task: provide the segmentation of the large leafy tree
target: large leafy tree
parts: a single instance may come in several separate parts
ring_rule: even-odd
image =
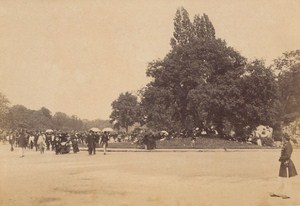
[[[66,130],[67,128],[67,126],[66,125],[69,120],[69,116],[66,114],[62,112],[57,112],[53,115],[52,119],[55,130],[56,129]]]
[[[233,125],[237,133],[242,135],[245,127],[249,127],[250,131],[260,124],[267,125],[277,128],[280,124],[279,117],[280,113],[280,109],[279,94],[278,85],[274,74],[270,68],[265,67],[264,62],[256,60],[247,64],[246,69],[244,73],[239,80],[238,86],[239,90],[239,96],[233,109],[229,111],[228,117]]]
[[[103,128],[111,125],[108,120],[97,120],[91,121],[87,120],[83,121],[75,115],[69,116],[62,112],[57,112],[52,116],[50,110],[44,107],[38,110],[33,110],[29,109],[22,105],[13,105],[11,108],[9,105],[9,100],[0,92],[0,128],[18,129],[21,128],[32,130],[43,130],[51,128],[61,130],[84,130],[93,127],[101,127]]]
[[[52,123],[51,118],[48,117],[50,116],[45,116],[45,113],[43,113],[43,109],[39,109],[41,110],[31,110],[28,119],[29,117],[30,122],[30,126],[31,128],[42,129],[47,129],[52,128]]]
[[[154,79],[147,85],[142,103],[146,113],[150,116],[149,123],[158,122],[165,124],[166,122],[186,128],[201,125],[205,122],[210,122],[218,126],[220,131],[222,130],[222,123],[226,113],[226,107],[233,101],[229,98],[234,95],[234,89],[235,81],[243,72],[246,60],[241,55],[232,48],[227,46],[225,42],[215,38],[215,30],[207,15],[200,16],[196,15],[193,23],[190,22],[188,13],[185,9],[181,8],[176,13],[174,20],[174,36],[171,40],[172,49],[163,60],[157,60],[150,63],[146,74]],[[228,98],[227,100],[223,97],[227,94]]]
[[[184,45],[190,43],[192,39],[193,35],[193,26],[189,18],[189,15],[187,11],[182,7],[181,8],[177,10],[175,15],[174,22],[174,29],[173,36],[171,39],[171,46],[174,47],[177,45]]]
[[[129,127],[133,125],[135,123],[139,121],[140,113],[140,107],[136,96],[128,92],[124,93],[120,94],[120,95],[117,100],[113,101],[111,105],[112,105],[112,110],[113,110],[110,116],[111,122],[115,122],[114,127],[119,128],[125,128],[127,132],[129,128]]]
[[[28,129],[32,127],[31,122],[30,124],[31,115],[31,111],[24,106],[22,105],[16,105],[12,106],[9,112],[10,126],[10,127],[15,129],[18,128],[26,128]]]
[[[273,66],[272,64],[272,69],[276,71],[277,76],[280,94],[280,99],[282,111],[282,120],[287,123],[294,120],[300,116],[300,107],[299,109],[300,101],[300,50],[293,51],[287,52],[280,57],[275,60]]]
[[[275,77],[270,69],[265,67],[264,63],[258,60],[248,63],[245,58],[232,48],[228,46],[224,40],[217,39],[213,25],[206,14],[201,15],[203,16],[196,15],[193,22],[190,21],[188,13],[183,7],[177,10],[174,20],[174,32],[171,41],[172,50],[161,60],[156,60],[150,63],[146,74],[154,80],[148,84],[143,92],[142,99],[142,106],[147,117],[147,124],[152,127],[162,129],[166,128],[171,129],[190,129],[194,127],[203,127],[214,126],[220,135],[233,129],[240,137],[246,132],[245,128],[252,129],[260,124],[265,124],[273,126],[278,124],[278,114],[280,110],[278,100],[278,89]]]
[[[142,101],[141,106],[143,113],[142,113],[144,120],[150,128],[153,128],[157,130],[169,130],[167,129],[179,130],[180,126],[179,121],[174,121],[174,117],[177,106],[173,104],[174,100],[174,96],[171,91],[166,88],[153,86],[149,84],[147,88],[142,94]]]
[[[52,128],[52,121],[50,116],[49,118],[49,114],[51,114],[50,110],[44,107],[39,110],[31,110],[22,105],[14,105],[14,106],[10,108],[8,116],[9,126],[12,128],[16,128],[37,129],[43,129]]]
[[[49,119],[51,119],[52,118],[51,111],[45,107],[42,107],[40,110],[40,111],[43,115],[44,116]]]

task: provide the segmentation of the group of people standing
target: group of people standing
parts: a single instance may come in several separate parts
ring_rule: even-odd
[[[46,138],[45,134],[41,132],[37,133],[34,135],[29,133],[25,130],[20,130],[16,132],[11,132],[8,136],[8,140],[11,147],[10,151],[14,151],[14,147],[17,146],[21,148],[21,152],[20,157],[24,157],[26,148],[28,148],[33,149],[33,145],[35,145],[36,149],[37,150],[38,150],[42,153],[44,153],[45,148],[46,144]]]
[[[79,152],[79,144],[86,144],[88,148],[89,155],[96,154],[96,148],[99,143],[103,147],[104,155],[106,154],[108,145],[109,137],[109,132],[105,131],[104,133],[95,132],[91,130],[86,132],[81,133],[77,132],[69,132],[71,133],[63,132],[54,132],[30,131],[23,129],[17,130],[8,132],[5,139],[9,142],[11,151],[14,151],[15,147],[21,148],[21,152],[20,157],[24,157],[26,149],[34,149],[34,148],[42,154],[43,154],[45,150],[51,150],[58,154],[62,154],[69,153],[71,148],[73,148],[73,152],[75,153]]]
[[[108,145],[109,137],[109,133],[106,131],[100,136],[96,133],[91,130],[90,130],[88,135],[87,136],[86,141],[88,149],[88,153],[89,155],[96,154],[96,146],[100,139],[100,144],[103,148],[104,155],[106,155]]]

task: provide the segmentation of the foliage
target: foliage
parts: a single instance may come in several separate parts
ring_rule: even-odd
[[[290,70],[290,68],[300,63],[300,50],[293,50],[295,51],[291,51],[283,53],[282,56],[281,56],[274,60],[274,62],[272,66],[272,68],[276,74],[280,76],[283,73]]]
[[[22,105],[14,105],[11,107],[9,107],[9,101],[0,92],[0,97],[1,105],[0,103],[1,111],[0,126],[4,127],[8,129],[18,129],[22,128],[32,130],[40,130],[51,129],[67,131],[74,130],[83,131],[81,130],[86,130],[92,127],[96,127],[101,128],[110,127],[111,125],[108,120],[95,120],[91,121],[87,120],[82,120],[75,115],[70,116],[62,112],[56,112],[52,117],[51,111],[45,107],[38,110],[33,110],[29,109]]]
[[[235,107],[229,115],[230,120],[233,124],[237,133],[243,133],[243,128],[247,127],[251,130],[257,127],[259,124],[268,125],[272,127],[277,127],[281,123],[277,120],[279,119],[280,109],[278,86],[274,75],[270,69],[265,67],[264,62],[256,60],[255,61],[248,63],[244,73],[241,77],[239,81],[238,88],[240,93],[237,106]]]
[[[300,49],[295,51],[287,52],[280,57],[274,60],[274,65],[273,63],[272,68],[277,74],[278,81],[280,96],[280,100],[282,108],[282,120],[286,123],[293,121],[300,116],[300,110],[299,106],[300,102]]]
[[[120,128],[125,128],[127,132],[130,125],[131,126],[136,122],[138,121],[140,116],[141,116],[140,111],[139,104],[137,100],[137,96],[130,94],[132,93],[126,92],[125,94],[121,93],[118,99],[112,102],[112,110],[113,110],[110,116],[111,122],[114,123],[114,127],[119,129]]]
[[[148,125],[156,127],[178,129],[197,127],[212,123],[219,126],[220,132],[227,110],[232,109],[233,97],[238,97],[238,92],[236,88],[236,79],[243,73],[243,69],[246,61],[241,55],[232,48],[227,46],[225,41],[215,38],[215,30],[207,15],[200,16],[196,15],[193,23],[190,22],[188,14],[186,10],[182,8],[177,10],[174,22],[174,36],[171,40],[172,49],[163,60],[157,60],[150,63],[146,74],[154,79],[147,85],[142,99],[142,103],[144,110],[148,117]]]
[[[44,112],[49,110],[45,108],[43,108],[40,110],[31,110],[22,105],[15,105],[10,108],[9,115],[10,123],[10,127],[16,129],[16,128],[37,129],[45,129],[52,128],[52,124],[51,119],[47,114],[50,114],[46,112],[46,117]]]
[[[262,144],[264,146],[270,146],[270,147],[274,146],[274,140],[272,138],[264,137],[265,138],[261,138]]]
[[[7,99],[5,95],[3,95],[0,91],[0,127],[3,126],[3,127],[6,126],[7,116],[9,112],[9,103],[10,103],[8,99]]]
[[[256,60],[247,64],[247,60],[231,47],[227,46],[226,42],[215,37],[215,30],[211,22],[206,14],[195,16],[192,23],[189,19],[189,13],[183,8],[179,8],[176,13],[174,20],[174,32],[171,41],[172,50],[161,60],[156,60],[148,64],[147,75],[154,80],[147,85],[142,94],[141,103],[144,113],[147,117],[147,125],[152,128],[158,129],[179,130],[185,129],[190,130],[195,127],[209,127],[213,126],[221,136],[233,129],[238,137],[242,137],[258,125],[263,124],[269,125],[275,127],[279,125],[278,117],[281,110],[279,100],[278,85],[275,77],[272,71],[268,68],[266,68],[263,62]]]

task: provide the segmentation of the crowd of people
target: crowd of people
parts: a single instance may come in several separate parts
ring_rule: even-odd
[[[19,129],[7,131],[0,131],[0,138],[4,141],[8,141],[11,146],[11,151],[13,151],[15,146],[22,148],[22,152],[21,157],[24,157],[24,151],[27,149],[39,151],[43,154],[45,150],[55,151],[56,154],[60,154],[69,153],[72,148],[74,153],[79,152],[79,145],[87,145],[89,155],[96,154],[96,148],[99,144],[103,149],[105,155],[107,151],[108,141],[116,142],[129,141],[136,145],[137,148],[141,148],[149,150],[156,148],[156,141],[161,140],[159,141],[169,140],[175,138],[191,138],[191,146],[195,148],[196,139],[201,136],[210,135],[216,135],[215,130],[200,130],[198,127],[190,130],[183,130],[179,132],[171,131],[152,132],[151,130],[145,130],[137,128],[129,134],[124,132],[116,133],[111,133],[107,131],[103,132],[89,130],[81,132],[77,131],[63,132],[49,129],[44,131],[38,130],[33,130]]]
[[[104,154],[106,154],[109,140],[110,136],[109,132],[102,132],[104,133],[96,132],[91,130],[83,132],[72,131],[70,132],[53,131],[53,130],[40,131],[21,129],[15,129],[17,130],[3,131],[0,132],[1,141],[10,143],[10,150],[14,151],[16,147],[21,148],[21,152],[20,157],[24,157],[26,149],[38,151],[42,154],[46,151],[52,151],[56,154],[64,154],[68,153],[72,151],[75,153],[80,152],[79,145],[86,145],[88,149],[88,155],[96,154],[96,146],[98,145],[103,146]]]

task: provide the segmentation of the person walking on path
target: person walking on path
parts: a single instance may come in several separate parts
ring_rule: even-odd
[[[94,132],[90,130],[87,136],[86,141],[88,147],[88,151],[89,155],[96,154],[96,144],[95,137],[93,133]]]
[[[290,181],[290,177],[293,177],[297,175],[297,172],[294,164],[292,160],[291,161],[291,157],[293,150],[293,149],[292,145],[290,141],[290,137],[286,134],[284,134],[282,139],[283,143],[282,149],[281,150],[281,154],[279,159],[280,163],[279,174],[280,180],[279,194],[271,194],[271,196],[276,197],[283,197],[281,198],[286,199],[290,198],[289,194],[290,195],[292,191],[292,186]]]
[[[42,133],[40,133],[38,137],[37,143],[39,147],[40,153],[43,154],[45,149],[46,141],[46,136]]]
[[[104,153],[102,154],[106,155],[106,151],[108,146],[109,136],[108,132],[106,131],[104,131],[104,133],[101,138],[100,145],[104,146],[103,147],[103,151]]]
[[[19,146],[21,149],[21,156],[19,157],[24,157],[25,150],[27,146],[26,133],[24,130],[22,130],[19,135]]]
[[[10,132],[10,134],[8,134],[8,139],[10,146],[11,144],[11,149],[9,150],[14,151],[15,137],[13,132]]]

